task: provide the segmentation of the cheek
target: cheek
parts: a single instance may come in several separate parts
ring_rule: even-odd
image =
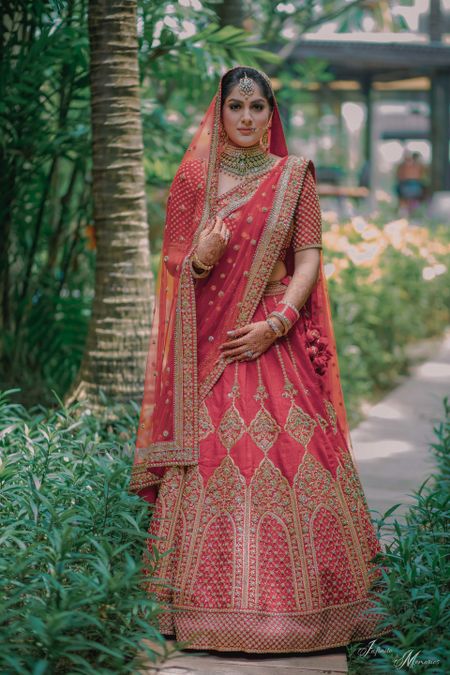
[[[268,123],[270,118],[270,114],[267,113],[267,111],[260,111],[255,117],[256,121],[257,121],[259,126],[267,126]]]
[[[233,125],[235,121],[236,113],[228,109],[229,110],[224,110],[222,116],[222,121],[225,128],[227,128],[227,126]]]

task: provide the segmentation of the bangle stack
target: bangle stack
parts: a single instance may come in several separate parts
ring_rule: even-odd
[[[299,310],[291,303],[284,301],[280,301],[276,306],[274,310],[268,315],[267,320],[268,320],[272,317],[277,317],[282,323],[284,327],[284,331],[280,334],[285,336],[300,316]]]
[[[283,332],[276,324],[270,316],[266,317],[266,321],[269,325],[270,327],[276,335],[278,337],[282,336],[284,334]]]
[[[190,260],[192,275],[196,278],[202,278],[206,277],[214,266],[215,265],[208,265],[200,260],[197,255],[195,250],[192,255]],[[201,272],[196,271],[201,269]]]

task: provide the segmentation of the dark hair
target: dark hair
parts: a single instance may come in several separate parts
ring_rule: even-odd
[[[272,90],[268,82],[262,74],[254,68],[248,67],[239,67],[227,72],[223,78],[221,96],[221,108],[223,108],[224,103],[231,90],[238,84],[240,79],[246,74],[257,83],[263,95],[267,100],[272,111],[274,107],[274,98]]]

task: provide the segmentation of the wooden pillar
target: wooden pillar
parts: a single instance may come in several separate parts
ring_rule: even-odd
[[[432,192],[442,190],[450,190],[450,176],[449,153],[450,131],[450,117],[449,113],[450,101],[450,74],[447,72],[438,72],[431,77],[430,100],[431,130],[432,159],[431,166],[431,188]]]
[[[443,24],[443,20],[442,9],[440,0],[430,0],[429,10],[428,17],[428,32],[430,41],[435,41],[442,42]]]
[[[362,91],[366,108],[366,123],[364,131],[363,144],[363,148],[364,160],[369,162],[371,165],[372,155],[372,141],[373,119],[373,109],[372,105],[373,101],[372,78],[368,75],[363,78],[361,82]]]
[[[444,72],[434,72],[431,78],[430,96],[429,100],[430,106],[430,128],[432,152],[431,171],[431,191],[450,190],[449,146],[450,134],[449,112],[450,100],[449,96],[450,80],[450,74],[448,70]],[[443,18],[440,0],[430,0],[430,5],[428,17],[428,30],[430,42],[442,43]]]
[[[366,75],[361,81],[361,86],[366,108],[366,122],[364,130],[363,145],[363,151],[364,161],[368,167],[368,186],[370,193],[369,201],[372,208],[375,206],[375,184],[376,168],[374,165],[374,152],[373,154],[374,138],[373,95],[372,80],[372,75]]]
[[[340,92],[335,92],[332,101],[332,108],[337,120],[337,137],[336,160],[339,165],[342,166],[346,173],[348,172],[347,154],[344,150],[343,140],[344,132],[344,128],[342,114],[342,97]]]

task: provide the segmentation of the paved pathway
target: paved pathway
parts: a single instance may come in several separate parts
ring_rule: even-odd
[[[442,419],[443,410],[442,401],[445,395],[450,395],[450,330],[444,339],[421,343],[421,363],[413,367],[409,377],[381,401],[369,409],[366,418],[351,433],[358,468],[369,506],[376,517],[398,502],[402,504],[393,517],[398,518],[407,510],[408,504],[413,500],[412,493],[433,470],[434,464],[428,446],[433,437],[432,425]],[[148,675],[235,675],[334,675],[347,672],[346,649],[342,648],[309,655],[253,655],[229,652],[185,652],[143,672]],[[389,538],[389,528],[385,528],[383,539]]]
[[[390,519],[394,518],[400,520],[414,498],[413,494],[436,467],[428,444],[434,440],[433,425],[442,420],[444,408],[441,401],[447,394],[450,398],[450,330],[443,339],[423,344],[429,353],[427,360],[412,368],[411,374],[405,381],[369,410],[365,419],[351,434],[358,469],[369,506],[375,517],[397,503],[402,503]]]

